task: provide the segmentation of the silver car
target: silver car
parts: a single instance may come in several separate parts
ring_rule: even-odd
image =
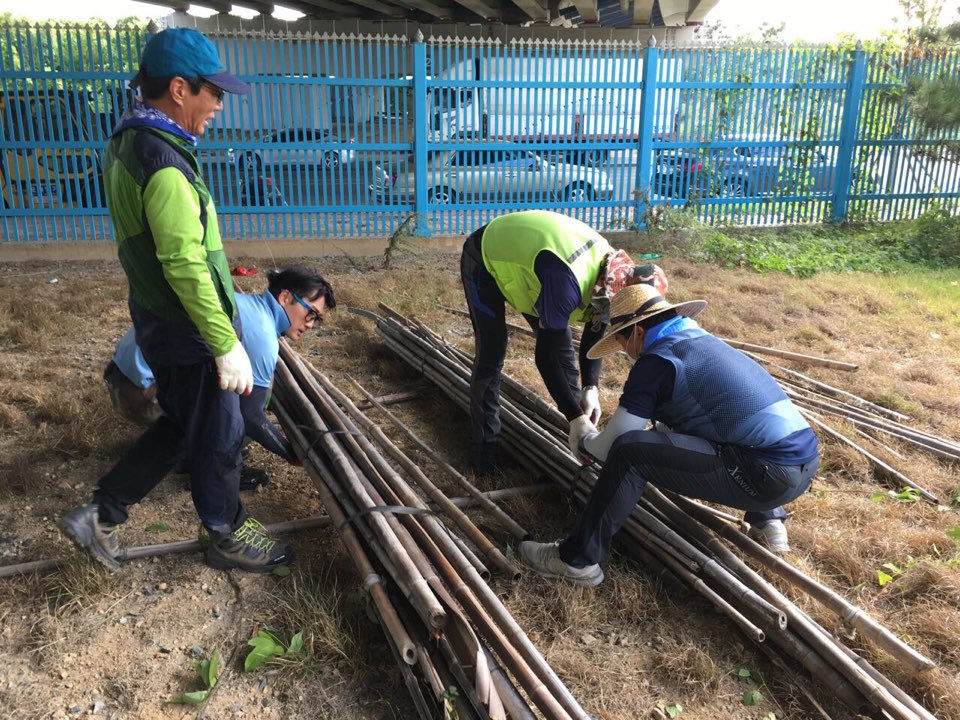
[[[243,205],[349,206],[379,204],[392,186],[392,179],[381,166],[361,158],[354,148],[343,147],[354,140],[342,140],[328,131],[309,129],[288,129],[274,133],[264,140],[264,147],[243,151],[228,151],[228,161],[236,172],[239,201]]]
[[[452,151],[433,153],[428,166],[427,182],[428,202],[432,204],[447,204],[462,203],[558,200],[572,202],[584,202],[611,199],[614,191],[613,184],[602,169],[558,162],[550,162],[534,152],[521,149],[482,150],[465,148]],[[414,188],[414,175],[410,172],[396,181],[399,195],[411,198]]]

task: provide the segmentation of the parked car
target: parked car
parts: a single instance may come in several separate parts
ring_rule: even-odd
[[[392,185],[392,178],[381,166],[362,159],[354,148],[346,147],[353,139],[343,140],[329,131],[312,129],[286,129],[269,135],[264,141],[264,147],[248,151],[228,151],[227,158],[235,174],[240,202],[245,205],[367,205],[381,202]]]
[[[89,99],[79,92],[42,90],[0,92],[0,137],[8,142],[0,151],[0,208],[32,208],[103,207],[105,203],[99,156],[90,146],[92,127],[84,124],[95,117],[89,106]]]
[[[666,149],[656,149],[654,156],[652,184],[654,195],[671,198],[676,197],[687,198],[691,186],[697,187],[696,183],[702,169],[702,163],[697,149],[676,148]]]
[[[512,149],[486,150],[472,148],[434,153],[429,161],[426,181],[429,204],[440,204],[504,201],[557,200],[576,202],[612,199],[614,188],[607,174],[601,169],[548,161],[536,153],[518,148]],[[410,199],[414,191],[414,174],[408,173],[397,178],[397,196]]]
[[[828,154],[820,148],[786,144],[772,145],[760,145],[745,139],[744,144],[731,147],[675,150],[661,150],[657,153],[653,180],[655,192],[666,197],[686,197],[694,191],[702,197],[747,197],[805,195],[829,196],[833,193],[836,170],[835,154]],[[876,179],[854,172],[853,181],[858,191],[871,192],[876,186]]]

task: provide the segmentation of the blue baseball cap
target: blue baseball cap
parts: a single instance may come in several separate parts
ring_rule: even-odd
[[[221,63],[215,45],[203,34],[195,30],[187,28],[168,28],[151,37],[141,55],[139,72],[130,82],[130,87],[139,87],[145,77],[154,78],[170,78],[178,76],[187,79],[201,78],[227,92],[246,95],[249,91],[249,85],[227,72]]]

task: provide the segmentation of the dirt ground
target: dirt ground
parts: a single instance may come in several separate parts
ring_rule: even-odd
[[[57,517],[86,499],[96,481],[139,432],[113,411],[100,374],[128,323],[125,279],[117,263],[0,263],[0,565],[65,557],[57,571],[0,579],[0,703],[9,718],[263,718],[411,719],[417,717],[381,632],[368,618],[356,573],[330,526],[289,535],[298,557],[297,571],[284,578],[212,570],[197,551],[133,561],[111,576],[81,557],[56,529]],[[667,705],[682,704],[681,718],[793,719],[818,717],[803,695],[807,691],[837,720],[856,717],[817,686],[775,669],[734,626],[695,595],[665,591],[634,561],[616,552],[606,567],[607,581],[594,590],[577,589],[527,574],[517,584],[495,577],[492,586],[589,713],[601,719],[664,717]],[[960,440],[960,273],[896,276],[821,276],[807,280],[721,269],[666,257],[673,301],[702,297],[711,301],[701,323],[717,335],[857,363],[856,373],[781,362],[802,372],[910,415],[918,428]],[[934,660],[938,668],[921,676],[910,675],[860,637],[847,641],[941,718],[960,720],[960,552],[946,532],[957,526],[958,466],[892,443],[901,456],[870,448],[944,501],[944,507],[872,497],[888,487],[855,452],[827,440],[815,490],[790,505],[791,562],[845,596]],[[464,472],[468,469],[469,430],[466,417],[381,344],[370,322],[346,312],[349,305],[375,309],[379,300],[417,318],[472,351],[469,322],[438,307],[463,305],[454,254],[417,254],[383,268],[382,258],[270,259],[232,258],[233,263],[264,268],[302,262],[318,268],[335,286],[339,309],[296,347],[356,399],[344,376],[352,375],[377,395],[420,387],[419,398],[392,408],[427,442]],[[127,547],[198,538],[199,527],[183,477],[171,476],[134,510],[120,537]],[[269,470],[272,484],[243,496],[253,516],[269,524],[324,513],[307,474],[255,447],[248,464]],[[286,638],[303,629],[310,652],[307,661],[243,672],[247,638],[264,625]],[[559,537],[575,518],[571,504],[557,494],[502,503],[538,540]],[[201,687],[191,663],[217,650],[222,659],[220,680],[207,703],[199,708],[164,702]],[[506,372],[546,395],[533,366],[533,342],[517,335],[511,339]],[[600,394],[607,417],[612,413],[629,366],[617,358],[606,365]],[[833,616],[791,592],[824,627],[835,629]],[[497,486],[519,486],[538,481],[514,468]],[[265,284],[262,274],[238,279],[244,291],[259,291]],[[442,485],[444,476],[414,451],[411,455]],[[761,691],[757,705],[743,705],[747,690]],[[880,587],[876,575],[885,565],[892,581]]]

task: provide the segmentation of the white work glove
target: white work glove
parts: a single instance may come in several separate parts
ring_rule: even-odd
[[[215,357],[215,361],[219,376],[219,384],[221,389],[243,395],[248,395],[252,392],[253,382],[252,368],[248,356],[239,340],[232,349],[223,355]]]
[[[601,416],[601,409],[599,399],[598,386],[590,385],[583,387],[579,403],[580,408],[586,417],[595,425],[598,423]]]
[[[581,415],[570,421],[570,427],[568,439],[568,444],[571,451],[575,457],[585,464],[589,463],[589,458],[584,455],[580,449],[580,442],[586,435],[598,432],[597,429],[586,415]]]

